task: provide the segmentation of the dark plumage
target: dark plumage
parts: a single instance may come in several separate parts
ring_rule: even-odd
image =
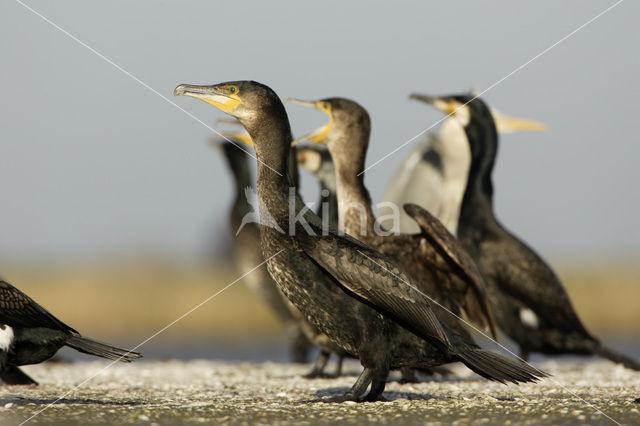
[[[568,295],[552,269],[538,254],[503,227],[495,217],[493,210],[493,186],[491,176],[498,148],[497,132],[490,111],[484,102],[467,95],[439,97],[412,95],[416,99],[420,99],[458,118],[465,130],[472,157],[468,181],[463,199],[458,229],[458,237],[476,262],[487,283],[498,325],[504,332],[519,344],[522,358],[526,359],[532,351],[551,355],[560,354],[597,354],[635,370],[640,370],[640,363],[603,346],[600,341],[586,330],[573,308]]]
[[[252,136],[258,159],[258,194],[263,206],[261,210],[261,237],[263,252],[270,273],[280,288],[304,315],[335,344],[360,360],[365,369],[352,388],[342,399],[358,400],[371,382],[371,390],[366,399],[374,400],[383,392],[389,369],[403,367],[426,368],[452,361],[461,361],[475,372],[490,379],[505,382],[533,381],[545,374],[525,364],[465,343],[438,320],[425,296],[407,283],[411,280],[388,258],[353,239],[323,231],[318,216],[307,210],[303,213],[304,205],[291,186],[292,182],[288,174],[291,133],[285,109],[277,95],[268,87],[256,82],[238,81],[209,86],[179,85],[173,94],[190,96],[206,101],[238,119]],[[304,214],[305,221],[290,222],[291,214]]]
[[[345,232],[388,256],[413,278],[421,290],[435,299],[444,309],[438,305],[434,306],[439,318],[460,333],[471,339],[459,319],[448,312],[452,312],[459,316],[461,307],[470,319],[482,327],[490,328],[495,337],[495,326],[484,283],[473,261],[463,248],[438,219],[416,205],[406,205],[405,210],[420,227],[421,232],[416,234],[391,233],[381,227],[372,210],[370,195],[364,184],[364,167],[370,132],[370,119],[366,110],[354,101],[342,98],[331,98],[313,102],[295,101],[304,105],[313,106],[322,110],[330,116],[329,125],[313,132],[311,138],[314,142],[326,144],[334,161],[337,179],[337,191],[339,214],[343,221]]]
[[[9,384],[37,384],[32,379],[18,369],[17,366],[40,363],[50,358],[64,345],[85,353],[117,361],[130,362],[142,356],[138,353],[101,343],[82,336],[75,330],[59,320],[25,294],[5,281],[0,280],[0,377]]]
[[[230,223],[233,236],[233,244],[234,260],[239,273],[247,274],[244,279],[248,286],[263,299],[282,322],[290,342],[290,352],[293,362],[307,362],[309,352],[312,345],[302,330],[300,322],[302,320],[300,312],[288,301],[277,287],[265,267],[255,269],[256,266],[262,264],[264,260],[260,246],[260,234],[258,224],[252,221],[245,221],[252,214],[258,216],[248,201],[253,198],[252,189],[253,181],[248,161],[249,157],[243,148],[234,145],[237,141],[232,142],[226,141],[215,145],[220,146],[234,179],[235,187],[235,198],[230,211]]]
[[[311,145],[301,146],[296,146],[297,158],[299,166],[311,173],[315,176],[320,184],[321,194],[319,203],[316,213],[320,218],[324,227],[326,222],[331,227],[338,229],[339,223],[337,192],[337,186],[335,168],[331,155],[326,147],[321,145]],[[401,373],[403,382],[417,382],[418,380],[413,371],[408,368],[402,368]],[[449,375],[450,371],[444,367],[436,369],[424,369],[420,372],[426,375],[432,375],[437,372],[442,375]],[[338,363],[338,369],[336,375],[338,375],[342,362],[341,358]],[[326,363],[326,359],[318,358],[322,361]],[[328,353],[323,355],[328,358]]]
[[[279,290],[265,267],[255,270],[245,277],[250,287],[259,294],[281,318],[290,337],[292,358],[296,362],[306,362],[311,344],[318,346],[321,350],[310,372],[304,376],[308,378],[333,377],[342,375],[342,360],[346,354],[343,350],[335,345],[306,319],[300,312]],[[254,199],[250,188],[253,182],[248,161],[249,157],[244,149],[226,141],[221,147],[234,177],[236,188],[236,197],[230,213],[232,230],[235,235],[234,258],[240,272],[245,273],[253,269],[264,261],[260,244],[260,235],[257,215],[249,221],[245,218],[257,214],[258,206],[250,206],[249,200]],[[292,148],[292,153],[289,171],[294,181],[298,182],[297,165],[294,160],[296,148]],[[331,354],[336,354],[338,358],[335,372],[331,374],[324,372]],[[247,134],[242,136],[241,142],[248,146],[252,144],[251,137]]]
[[[316,177],[320,185],[320,197],[316,209],[316,213],[320,218],[324,227],[328,227],[332,229],[338,229],[338,208],[337,203],[335,169],[330,154],[326,148],[319,146],[297,146],[294,150],[298,166],[301,167]],[[336,368],[334,373],[329,375],[324,372],[331,353],[325,350],[322,350],[311,372],[305,376],[309,378],[320,377],[339,377],[342,373],[342,364],[346,353],[339,353]],[[298,183],[300,179],[295,179]]]

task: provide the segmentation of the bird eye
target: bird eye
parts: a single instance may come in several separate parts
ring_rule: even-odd
[[[329,105],[326,101],[323,105],[324,108],[327,109],[329,108]]]
[[[230,93],[235,93],[237,89],[234,87],[230,87],[229,90]]]

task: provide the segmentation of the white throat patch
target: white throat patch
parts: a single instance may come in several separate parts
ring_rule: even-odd
[[[453,115],[458,122],[463,126],[461,127],[465,127],[469,124],[471,117],[471,112],[468,105],[462,104],[455,110],[455,112]]]

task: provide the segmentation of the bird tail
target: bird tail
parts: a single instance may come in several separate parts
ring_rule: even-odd
[[[595,352],[601,356],[616,363],[621,364],[627,368],[638,371],[640,371],[640,362],[637,361],[614,350],[603,345],[599,345],[596,349]]]
[[[143,356],[139,353],[105,344],[76,334],[67,340],[66,345],[80,352],[105,358],[107,359],[125,362],[131,362]]]
[[[528,364],[517,359],[508,358],[500,354],[493,352],[477,348],[471,348],[458,354],[459,360],[474,372],[487,379],[500,382],[504,384],[508,382],[514,383],[527,382],[535,382],[541,378],[548,377],[548,374]]]

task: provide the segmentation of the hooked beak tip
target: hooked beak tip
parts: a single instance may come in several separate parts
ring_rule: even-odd
[[[179,96],[184,95],[185,91],[185,85],[183,84],[181,84],[174,89],[173,94],[175,96]]]

